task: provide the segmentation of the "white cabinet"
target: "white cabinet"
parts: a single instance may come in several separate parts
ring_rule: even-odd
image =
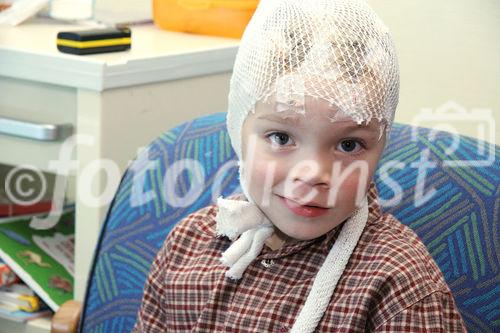
[[[89,178],[85,168],[97,161],[112,160],[122,173],[139,148],[146,145],[165,130],[197,116],[226,110],[230,74],[239,40],[162,31],[151,25],[132,27],[132,46],[131,51],[87,56],[75,56],[58,52],[55,43],[57,32],[86,28],[35,20],[17,27],[0,27],[0,119],[14,119],[32,124],[71,125],[74,134],[85,135],[91,142],[77,144],[72,156],[79,165],[71,182],[77,185],[67,194],[76,200],[75,299],[83,299],[94,248],[109,202],[104,198],[95,206],[82,199],[82,191],[94,193],[96,199],[109,185],[104,172],[95,173]],[[14,166],[28,164],[50,173],[49,161],[58,160],[62,141],[39,141],[0,133],[0,163]]]

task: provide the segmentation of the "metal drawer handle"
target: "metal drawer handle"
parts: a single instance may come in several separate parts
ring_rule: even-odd
[[[21,137],[39,141],[60,141],[70,136],[73,132],[73,124],[46,124],[34,122],[28,122],[10,118],[0,117],[0,134],[2,134]]]

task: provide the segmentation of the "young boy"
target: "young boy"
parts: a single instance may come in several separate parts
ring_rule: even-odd
[[[243,195],[227,199],[220,198],[217,203],[189,216],[178,224],[168,237],[152,265],[134,332],[359,332],[466,332],[445,280],[424,246],[415,234],[392,216],[381,214],[372,177],[384,147],[398,101],[399,79],[396,55],[387,29],[363,0],[281,0],[262,0],[242,39],[231,82],[227,123],[232,145],[240,161],[240,179]]]

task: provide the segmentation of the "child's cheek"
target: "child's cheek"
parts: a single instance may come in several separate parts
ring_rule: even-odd
[[[340,195],[345,194],[349,194],[349,196],[356,196],[359,185],[362,192],[363,190],[363,194],[367,192],[369,188],[372,177],[375,170],[376,163],[372,163],[372,161],[366,161],[366,167],[363,171],[359,168],[350,171],[346,168],[342,168],[342,170],[340,173],[340,177],[333,175],[332,174],[334,186],[338,186],[339,192]],[[343,179],[343,183],[339,183],[341,179],[334,179],[339,178]]]
[[[261,188],[267,183],[273,183],[274,175],[276,169],[275,164],[269,161],[262,158],[257,158],[254,164],[253,172],[251,176],[253,182],[257,183]]]
[[[286,168],[283,167],[283,163],[279,163],[271,157],[261,153],[257,153],[250,169],[248,169],[249,165],[246,165],[246,170],[250,171],[248,175],[248,180],[251,191],[254,195],[262,196],[264,193],[268,193],[272,191],[272,187],[276,185],[280,180],[286,177]]]
[[[334,187],[338,188],[340,196],[356,197],[359,185],[361,181],[360,191],[364,191],[363,195],[368,190],[373,171],[369,166],[365,171],[361,171],[359,168],[350,171],[345,169],[343,169],[341,173],[342,183],[339,183],[341,179],[333,179]],[[348,172],[347,176],[344,175]]]

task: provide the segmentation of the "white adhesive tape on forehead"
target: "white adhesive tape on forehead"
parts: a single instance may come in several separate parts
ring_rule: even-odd
[[[262,0],[258,7],[243,36],[235,63],[230,85],[227,124],[233,148],[241,160],[241,131],[243,123],[249,113],[254,111],[257,101],[268,102],[272,100],[291,105],[299,112],[304,110],[305,96],[323,99],[358,123],[368,122],[375,118],[389,128],[398,102],[399,90],[399,69],[392,39],[387,28],[364,0]]]

